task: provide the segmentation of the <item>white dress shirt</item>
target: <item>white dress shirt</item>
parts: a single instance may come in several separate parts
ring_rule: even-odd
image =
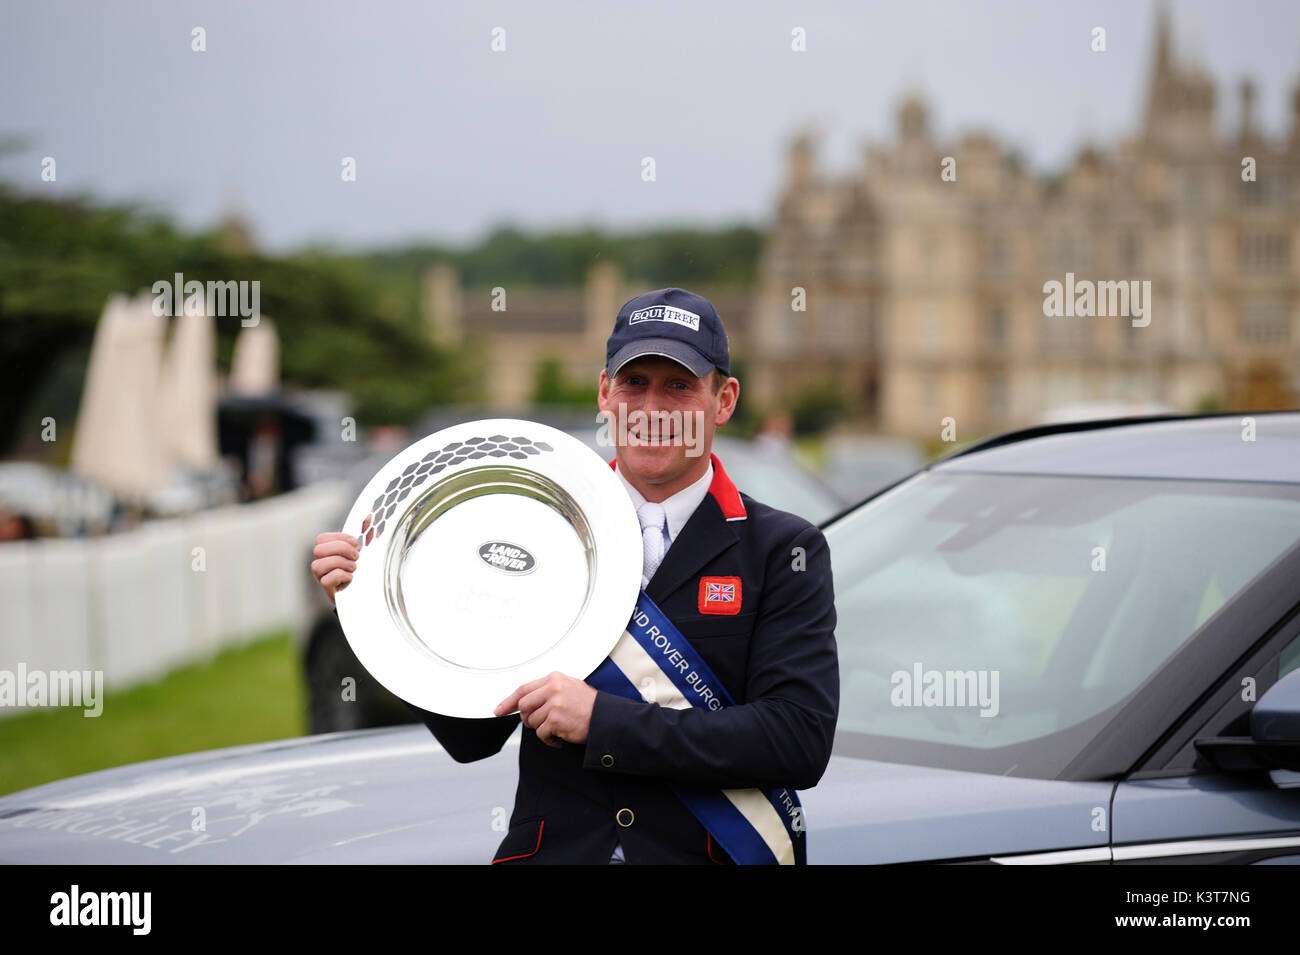
[[[668,540],[665,549],[665,559],[673,541],[707,494],[713,478],[713,471],[711,461],[703,476],[692,484],[661,502],[665,512]],[[634,508],[640,508],[646,501],[642,494],[631,484],[616,466],[615,471],[633,502]],[[625,863],[621,843],[616,843],[611,859],[612,863]]]
[[[665,511],[669,546],[708,493],[714,473],[710,462],[702,477],[691,485],[671,496],[661,503]],[[615,470],[632,500],[635,508],[639,508],[646,500],[616,467]]]

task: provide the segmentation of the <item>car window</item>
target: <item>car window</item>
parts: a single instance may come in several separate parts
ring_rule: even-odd
[[[1300,487],[1281,485],[984,474],[948,470],[923,473],[827,528],[834,566],[841,676],[840,733],[873,738],[874,744],[854,748],[865,756],[1052,777],[1081,750],[1101,722],[1258,572],[1300,540]]]
[[[1279,679],[1286,674],[1300,666],[1300,636],[1284,647],[1279,655],[1278,674]]]
[[[1205,737],[1250,735],[1249,716],[1259,696],[1284,675],[1300,665],[1300,635],[1293,635],[1278,649],[1261,648],[1228,674],[1216,699],[1207,699],[1202,714],[1192,713],[1184,725],[1185,739],[1173,755],[1156,751],[1142,768],[1164,772],[1176,771],[1190,774],[1213,769],[1209,763],[1196,749],[1195,740]],[[1271,774],[1276,785],[1295,785],[1295,782],[1284,783],[1281,776],[1290,775],[1300,779],[1300,774],[1290,774],[1275,769]],[[1253,691],[1248,694],[1243,692],[1248,683]]]
[[[752,452],[738,454],[733,451],[726,457],[719,456],[737,488],[756,500],[778,509],[793,513],[816,525],[825,521],[843,508],[843,503],[828,490],[823,488],[806,476],[792,460],[765,456]]]

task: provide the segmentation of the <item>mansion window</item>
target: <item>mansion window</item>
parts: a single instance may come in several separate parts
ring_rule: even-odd
[[[986,238],[984,246],[984,270],[986,274],[995,275],[1000,275],[1006,272],[1010,265],[1007,240],[1002,235],[994,235]]]
[[[1006,345],[1007,332],[1006,309],[1000,305],[995,305],[989,310],[987,322],[987,343],[994,347],[1000,347]]]
[[[1288,235],[1279,233],[1247,232],[1238,236],[1238,265],[1242,272],[1278,272],[1287,270],[1290,263],[1290,240]]]
[[[1133,233],[1126,233],[1120,236],[1117,245],[1117,253],[1118,259],[1117,266],[1120,271],[1136,269],[1141,267],[1142,253],[1142,245],[1140,237]]]
[[[1238,337],[1241,342],[1251,344],[1270,344],[1283,343],[1289,340],[1288,317],[1285,304],[1280,301],[1256,301],[1243,304],[1238,315]]]
[[[1240,182],[1238,186],[1240,199],[1243,205],[1256,206],[1266,206],[1276,204],[1283,204],[1287,201],[1290,182],[1286,174],[1281,172],[1276,172],[1271,169],[1259,168],[1256,174],[1256,180],[1252,182]]]

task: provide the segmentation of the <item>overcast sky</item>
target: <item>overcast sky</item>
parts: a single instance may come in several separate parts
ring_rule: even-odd
[[[1151,61],[1156,6],[1142,0],[892,0],[888,2],[711,2],[707,0],[467,2],[269,0],[77,2],[6,0],[0,7],[0,136],[23,138],[23,150],[0,157],[0,177],[27,190],[144,201],[189,227],[209,226],[227,203],[239,202],[263,246],[277,251],[312,242],[367,246],[416,239],[470,241],[504,220],[535,229],[593,224],[619,229],[669,223],[761,222],[769,216],[784,168],[784,143],[792,131],[812,121],[822,130],[822,159],[831,170],[856,165],[862,141],[891,138],[897,99],[910,87],[926,94],[940,138],[987,128],[1043,171],[1061,167],[1088,135],[1105,144],[1135,129]],[[1258,81],[1261,125],[1274,136],[1286,129],[1290,90],[1300,74],[1300,4],[1291,0],[1172,0],[1177,47],[1206,65],[1217,82],[1221,127],[1235,129],[1239,78]],[[57,159],[57,182],[39,181],[43,156]],[[1105,27],[1108,51],[1090,52],[1090,32]],[[357,181],[340,180],[344,156],[356,158]],[[806,29],[807,52],[791,52],[793,28]],[[655,157],[657,182],[641,181],[644,156]],[[207,52],[191,51],[192,28],[205,29]],[[490,49],[495,27],[505,30],[505,52]]]

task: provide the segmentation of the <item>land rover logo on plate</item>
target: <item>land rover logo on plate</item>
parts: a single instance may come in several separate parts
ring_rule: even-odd
[[[497,541],[490,541],[481,545],[478,551],[480,558],[490,566],[506,572],[521,574],[527,573],[534,569],[535,561],[532,555],[522,547],[507,542]]]

